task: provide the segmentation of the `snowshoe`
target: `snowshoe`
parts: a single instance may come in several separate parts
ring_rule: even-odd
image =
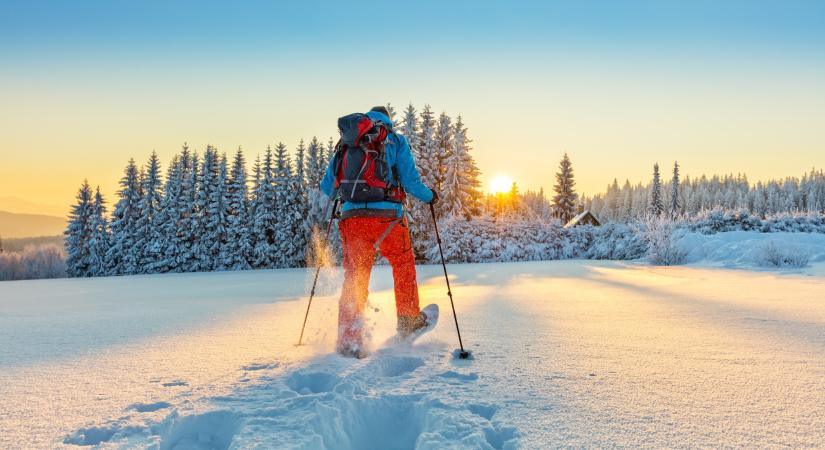
[[[434,329],[438,321],[439,311],[438,305],[434,304],[430,304],[421,310],[419,316],[409,317],[398,317],[397,334],[395,340],[398,342],[412,343],[421,336]]]

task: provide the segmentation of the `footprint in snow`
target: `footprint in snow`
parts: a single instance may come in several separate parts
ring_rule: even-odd
[[[107,442],[113,439],[117,435],[128,435],[142,431],[141,427],[131,426],[127,426],[123,427],[119,424],[115,422],[110,422],[100,426],[93,426],[81,428],[77,430],[63,439],[64,444],[83,446],[96,446]]]
[[[285,381],[285,383],[290,389],[303,395],[314,394],[331,391],[340,381],[339,377],[333,374],[326,372],[300,371],[296,371],[289,375]]]
[[[171,404],[163,401],[151,403],[136,403],[131,405],[126,409],[132,410],[143,413],[150,412],[154,412],[171,406]]]
[[[466,374],[461,373],[453,371],[449,371],[439,374],[438,376],[443,378],[459,380],[460,381],[473,381],[478,379],[477,373],[473,372]]]
[[[242,370],[249,371],[255,371],[278,368],[281,365],[277,362],[272,363],[252,363],[242,367]]]
[[[477,415],[487,420],[491,420],[492,416],[498,411],[498,407],[493,405],[477,404],[472,404],[467,407],[472,413]]]
[[[388,357],[376,359],[371,365],[377,373],[379,375],[383,377],[396,377],[413,372],[416,369],[424,365],[424,360],[420,358],[405,356],[403,357]]]

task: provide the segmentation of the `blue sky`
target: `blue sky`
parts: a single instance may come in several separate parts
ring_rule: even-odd
[[[239,145],[254,154],[281,140],[292,148],[300,137],[331,136],[336,116],[388,101],[400,108],[410,102],[465,116],[485,178],[506,173],[528,188],[549,187],[561,152],[570,152],[583,191],[594,192],[614,178],[645,179],[654,160],[666,165],[678,159],[689,174],[746,171],[754,178],[790,175],[822,164],[825,109],[825,2],[800,1],[500,2],[466,1],[377,2],[1,1],[0,8],[0,118],[9,127],[0,138],[0,149],[8,163],[0,171],[0,192],[32,178],[39,152],[55,151],[54,187],[30,186],[31,199],[69,198],[84,176],[112,192],[121,168],[130,155],[142,160],[155,148],[166,161],[184,140],[201,147],[210,142],[229,152]],[[777,151],[786,156],[775,163]]]
[[[360,36],[379,49],[425,49],[449,39],[453,47],[485,53],[491,44],[500,48],[518,43],[517,53],[549,48],[583,48],[594,47],[669,53],[675,48],[714,53],[727,50],[762,51],[822,51],[824,4],[816,1],[592,1],[568,2],[518,1],[509,2],[455,1],[380,2],[368,3],[325,1],[277,2],[149,1],[5,1],[0,8],[4,51],[19,55],[35,51],[113,57],[122,56],[124,51],[168,56],[184,49],[203,56],[211,51],[247,56],[260,55],[262,51],[312,51],[356,53],[363,49],[355,45]]]

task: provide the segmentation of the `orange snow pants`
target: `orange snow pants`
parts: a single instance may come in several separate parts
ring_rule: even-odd
[[[367,303],[369,280],[377,249],[391,264],[393,277],[397,316],[417,316],[420,311],[414,258],[407,220],[379,217],[348,217],[338,223],[343,246],[344,283],[339,303],[339,344],[348,344],[360,347],[362,338],[363,313]]]

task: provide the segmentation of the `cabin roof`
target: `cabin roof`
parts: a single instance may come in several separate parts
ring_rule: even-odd
[[[566,224],[565,223],[565,228],[571,227],[583,224],[587,224],[592,225],[599,226],[600,222],[596,218],[589,210],[586,210],[581,213],[577,215],[573,218]]]

